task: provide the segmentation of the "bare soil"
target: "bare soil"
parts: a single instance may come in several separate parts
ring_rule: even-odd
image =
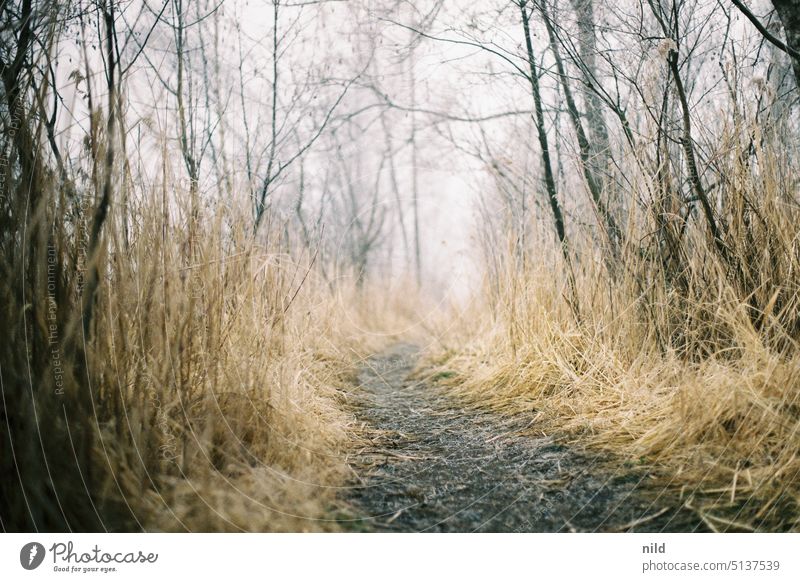
[[[443,388],[414,377],[418,353],[414,346],[401,344],[368,359],[359,373],[354,393],[357,417],[362,421],[368,445],[358,450],[350,462],[358,478],[346,500],[356,513],[356,518],[349,521],[353,529],[372,531],[443,532],[704,531],[697,517],[678,500],[665,495],[655,479],[640,469],[615,463],[615,459],[560,443],[552,437],[538,436],[533,416],[503,417],[497,413],[468,406]]]

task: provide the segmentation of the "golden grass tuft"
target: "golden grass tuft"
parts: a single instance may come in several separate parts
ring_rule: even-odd
[[[192,254],[188,260],[170,238],[182,236],[177,228],[162,238],[155,234],[165,226],[153,215],[150,230],[133,237],[126,254],[109,253],[113,271],[96,323],[97,345],[91,356],[101,406],[105,411],[100,423],[112,447],[121,452],[107,471],[138,523],[146,530],[235,531],[303,531],[336,529],[336,524],[328,520],[337,490],[347,472],[343,453],[350,419],[338,401],[353,359],[354,336],[348,336],[341,297],[332,296],[315,274],[306,275],[312,259],[279,253],[279,243],[268,237],[265,244],[225,244],[226,236],[246,236],[226,224],[226,215],[220,213],[203,221],[215,226],[188,243]]]
[[[712,530],[799,530],[800,524],[800,357],[797,310],[800,299],[799,210],[780,177],[786,168],[765,154],[757,175],[742,176],[741,167],[730,172],[737,177],[720,196],[729,206],[730,249],[737,268],[723,262],[700,225],[689,224],[680,271],[668,271],[652,249],[653,229],[646,216],[632,217],[627,246],[618,271],[609,273],[592,241],[574,246],[578,318],[567,301],[570,295],[562,269],[547,262],[547,242],[541,242],[533,259],[494,249],[497,278],[487,280],[482,300],[461,316],[461,333],[451,333],[430,360],[432,377],[451,376],[442,381],[475,403],[511,413],[538,413],[534,431],[556,432],[571,441],[606,449],[631,462],[648,464],[668,492],[680,497]]]
[[[20,394],[16,408],[8,409],[18,454],[24,454],[18,443],[35,448],[38,434],[50,431],[21,469],[19,489],[9,488],[3,503],[26,497],[35,511],[3,508],[4,528],[25,530],[266,531],[328,531],[340,527],[331,518],[341,505],[336,492],[350,474],[344,457],[353,435],[353,421],[342,400],[364,335],[356,329],[360,317],[350,289],[333,293],[312,266],[312,251],[288,253],[284,242],[270,230],[254,239],[241,216],[223,206],[197,214],[193,224],[144,199],[125,232],[121,207],[113,208],[98,261],[103,274],[88,338],[80,333],[79,287],[69,265],[79,243],[66,241],[54,251],[63,260],[63,291],[57,306],[56,344],[63,373],[63,393],[56,390],[54,370],[48,350],[30,350],[34,359],[32,383],[25,376],[18,345],[4,349],[4,395]],[[32,337],[21,317],[9,322],[11,337]],[[41,292],[33,295],[33,313],[47,313],[49,298]],[[14,298],[10,286],[3,286],[4,298],[13,314]],[[33,317],[33,332],[50,322]],[[57,504],[46,501],[55,492]]]

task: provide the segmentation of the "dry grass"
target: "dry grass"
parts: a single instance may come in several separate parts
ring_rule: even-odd
[[[194,263],[181,267],[173,245],[160,249],[145,235],[132,248],[145,270],[118,266],[100,325],[109,330],[95,355],[100,375],[130,389],[124,398],[106,404],[119,410],[136,401],[138,416],[121,429],[130,433],[129,445],[113,474],[130,474],[131,485],[144,483],[152,473],[166,485],[152,487],[140,519],[145,529],[284,531],[326,530],[338,527],[330,520],[337,487],[342,484],[347,473],[343,455],[351,420],[340,404],[359,333],[348,334],[358,316],[343,302],[344,296],[332,296],[315,275],[304,277],[311,259],[302,256],[297,262],[267,248],[237,244],[243,250],[228,258],[222,244],[222,217],[217,216],[213,230],[201,239]],[[165,259],[167,275],[147,258],[171,253]],[[147,461],[132,458],[133,450],[152,451]],[[135,488],[124,497],[137,496]]]
[[[7,478],[0,494],[0,523],[6,531],[331,531],[342,527],[338,519],[349,512],[339,493],[353,478],[346,456],[361,436],[347,400],[353,372],[363,358],[414,327],[414,292],[391,291],[370,282],[360,289],[346,272],[326,280],[315,248],[307,249],[293,233],[291,224],[270,213],[256,238],[248,214],[209,195],[197,200],[181,189],[165,164],[160,184],[123,182],[112,167],[114,200],[95,251],[87,240],[98,198],[90,183],[61,183],[46,169],[29,177],[39,198],[31,205],[29,182],[5,182],[2,198],[10,228],[1,237],[0,292],[2,324],[8,339],[0,347],[4,429],[0,444],[0,470]],[[86,284],[95,266],[100,277],[91,317],[86,318]]]
[[[677,493],[712,529],[800,530],[800,352],[797,345],[797,308],[800,297],[800,212],[784,177],[787,168],[764,152],[758,174],[730,166],[730,181],[719,197],[728,204],[729,243],[742,275],[734,277],[698,224],[690,225],[683,248],[686,259],[679,273],[669,273],[652,253],[652,227],[646,217],[632,217],[623,269],[611,279],[591,242],[577,249],[576,277],[581,319],[569,309],[564,272],[547,263],[546,242],[537,247],[537,258],[523,266],[508,252],[495,257],[501,276],[487,283],[483,300],[462,316],[462,331],[443,340],[444,347],[433,359],[433,375],[445,370],[458,373],[445,382],[476,401],[508,412],[538,411],[544,428],[614,452],[635,463],[647,462],[670,492]]]
[[[343,392],[363,335],[357,328],[359,316],[347,289],[334,296],[311,267],[311,254],[287,255],[277,237],[265,236],[256,244],[233,211],[220,209],[196,219],[204,226],[202,236],[191,237],[192,227],[144,200],[124,241],[121,209],[113,212],[98,262],[105,266],[89,337],[82,338],[75,272],[68,267],[76,247],[65,243],[56,252],[64,264],[55,338],[63,374],[58,389],[53,361],[46,351],[31,350],[32,378],[26,376],[19,345],[12,342],[4,348],[4,396],[19,395],[16,408],[8,408],[16,455],[29,457],[20,476],[21,488],[8,487],[2,517],[5,529],[92,529],[165,531],[299,531],[336,529],[337,489],[348,475],[343,453],[351,435],[351,418],[342,405]],[[7,322],[10,335],[20,342],[40,330],[47,337],[48,296],[42,293],[33,296],[32,318],[26,323],[18,314]],[[10,285],[3,286],[11,315],[16,298]],[[29,504],[10,509],[11,503],[26,498]],[[46,277],[46,263],[39,263],[42,277]]]

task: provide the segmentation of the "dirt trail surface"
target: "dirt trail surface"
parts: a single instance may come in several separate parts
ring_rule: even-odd
[[[615,469],[612,462],[560,445],[550,438],[533,436],[532,418],[505,418],[495,413],[467,408],[443,389],[412,378],[418,355],[415,346],[399,345],[368,359],[359,374],[356,391],[357,415],[364,424],[369,442],[350,462],[360,479],[347,499],[361,517],[353,522],[355,529],[384,531],[513,532],[603,531],[689,531],[697,529],[696,518],[675,508],[681,505],[659,496],[657,490],[648,490],[649,477],[628,469]]]

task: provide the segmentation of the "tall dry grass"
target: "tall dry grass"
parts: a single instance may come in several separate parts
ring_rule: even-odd
[[[491,250],[496,276],[486,280],[482,299],[461,316],[460,332],[445,334],[442,348],[432,359],[435,371],[458,372],[446,382],[476,402],[508,412],[538,412],[537,429],[614,452],[629,462],[649,466],[669,495],[675,494],[713,530],[796,530],[800,528],[800,356],[798,345],[800,293],[800,212],[792,176],[796,174],[777,143],[759,152],[756,165],[745,166],[732,156],[720,161],[723,177],[717,194],[718,208],[727,228],[728,257],[724,260],[700,221],[692,218],[686,228],[678,257],[670,258],[659,242],[651,207],[631,210],[626,248],[615,272],[610,272],[595,241],[575,239],[575,276],[579,313],[576,317],[565,269],[558,262],[546,229],[532,253],[521,261],[513,239],[505,248]],[[629,197],[633,201],[647,194],[643,189]]]
[[[359,349],[358,315],[346,288],[333,295],[314,268],[311,252],[288,252],[284,228],[269,228],[255,239],[245,217],[221,205],[200,210],[193,219],[177,211],[189,206],[179,199],[162,204],[162,191],[131,199],[130,207],[112,206],[99,252],[88,254],[83,233],[93,205],[81,205],[79,191],[72,222],[60,207],[57,183],[43,177],[38,186],[43,198],[35,223],[5,243],[20,252],[3,254],[2,301],[6,339],[2,347],[3,411],[5,421],[2,457],[4,480],[0,517],[4,530],[296,531],[337,529],[337,491],[349,474],[344,455],[352,427],[342,391]],[[86,270],[97,264],[101,276],[90,325],[84,334],[82,300]]]

